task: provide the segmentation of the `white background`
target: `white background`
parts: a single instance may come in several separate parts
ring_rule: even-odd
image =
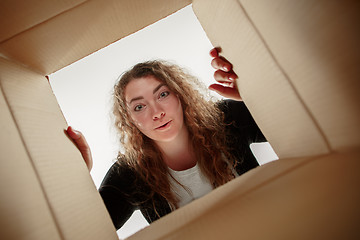
[[[213,70],[210,65],[211,58],[208,54],[212,46],[192,10],[191,5],[174,14],[127,37],[89,56],[49,76],[51,85],[68,124],[84,134],[88,142],[92,152],[94,163],[91,173],[95,186],[99,187],[104,176],[109,168],[115,161],[119,146],[111,120],[111,99],[113,86],[120,74],[139,62],[155,59],[162,59],[171,61],[187,69],[204,82],[208,87],[213,81]],[[136,211],[131,218],[118,232],[118,237],[123,238],[148,225],[140,212]],[[265,161],[277,159],[273,152],[258,151],[257,156],[262,156]],[[267,150],[270,145],[264,145]]]

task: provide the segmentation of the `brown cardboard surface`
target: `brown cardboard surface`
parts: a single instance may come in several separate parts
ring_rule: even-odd
[[[35,26],[82,3],[86,1],[84,0],[35,0],[26,1],[20,0],[2,0],[0,3],[0,43],[10,38]]]
[[[18,131],[23,143],[12,147],[25,148],[29,159],[37,175],[59,231],[62,239],[116,239],[115,231],[104,205],[93,183],[86,167],[77,149],[64,134],[66,124],[46,78],[27,69],[0,58],[0,72],[1,88]],[[4,158],[12,159],[12,155],[5,155]],[[16,175],[19,179],[24,176]],[[41,217],[39,214],[39,221],[42,221]],[[17,205],[11,207],[16,209]],[[23,213],[25,217],[28,213]]]
[[[194,11],[213,45],[221,47],[224,55],[233,63],[234,69],[238,75],[238,88],[245,102],[259,126],[279,157],[280,158],[317,155],[326,153],[330,151],[329,147],[323,134],[290,80],[288,75],[279,64],[255,27],[238,1],[234,0],[229,0],[225,2],[214,1],[196,0],[193,4]]]
[[[1,154],[0,167],[0,187],[2,191],[0,201],[0,226],[1,230],[0,235],[0,239],[31,239],[35,240],[42,239],[61,239],[61,234],[58,230],[50,208],[43,191],[41,182],[39,181],[38,176],[30,160],[27,150],[23,145],[23,140],[19,134],[17,127],[3,94],[2,81],[2,76],[0,76],[0,128],[1,132],[0,137],[0,150]]]
[[[258,30],[274,56],[289,77],[291,82],[326,138],[332,149],[340,149],[344,147],[360,145],[360,106],[360,83],[359,79],[360,73],[360,49],[359,45],[360,39],[360,1],[288,1],[284,0],[270,1],[262,0],[258,1],[240,0],[251,20]]]
[[[0,180],[2,189],[0,223],[3,230],[0,237],[16,239],[116,239],[114,228],[78,151],[64,135],[66,124],[44,75],[51,73],[189,4],[191,0],[121,1],[53,1],[34,0],[26,2],[3,1],[5,14],[0,17],[12,21],[0,30],[0,113],[2,134],[0,138],[1,156]],[[359,144],[359,123],[358,43],[357,20],[358,5],[351,7],[327,1],[301,1],[224,1],[194,0],[194,10],[213,44],[222,47],[224,55],[232,62],[239,77],[238,86],[247,105],[280,158],[317,155]],[[359,221],[359,148],[316,157],[285,159],[260,167],[217,189],[205,197],[159,220],[130,239],[235,239],[240,237],[258,239],[323,239],[360,238],[355,226]],[[18,15],[9,13],[8,9],[19,9]],[[328,96],[335,101],[329,105]],[[349,16],[344,22],[342,16]],[[23,198],[24,194],[32,197]]]
[[[249,172],[220,188],[163,218],[154,223],[147,228],[130,237],[131,240],[140,239],[234,239],[240,238],[252,239],[357,239],[360,235],[356,225],[360,219],[360,211],[358,205],[360,198],[359,188],[360,182],[360,176],[357,170],[360,166],[360,149],[348,150],[344,152],[309,158],[283,159],[259,167]]]
[[[17,62],[19,62],[44,75],[52,73],[114,42],[127,35],[133,33],[191,3],[191,0],[173,0],[169,1],[163,0],[146,1],[146,0],[127,1],[109,0],[106,1],[98,0],[88,1],[64,12],[42,23],[35,26],[29,30],[21,33],[6,41],[0,43],[0,53],[7,58]]]
[[[183,207],[174,212],[164,220],[161,220],[152,224],[148,228],[138,233],[129,239],[141,239],[148,235],[153,237],[150,239],[162,239],[169,234],[171,234],[185,228],[193,222],[195,222],[205,214],[217,207],[222,208],[221,204],[225,201],[227,201],[238,196],[244,195],[257,188],[263,184],[272,180],[283,174],[311,161],[311,158],[307,158],[303,159],[293,159],[285,161],[276,161],[250,171],[243,175],[239,178],[214,190],[202,198],[194,201],[190,204]],[[163,230],[163,223],[167,225],[166,230]],[[202,237],[201,231],[197,237]]]

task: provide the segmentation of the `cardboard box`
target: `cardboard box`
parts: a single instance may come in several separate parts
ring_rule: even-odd
[[[360,122],[359,41],[359,16],[360,4],[356,1],[303,1],[193,0],[193,8],[213,45],[222,47],[224,55],[232,62],[239,77],[238,86],[246,104],[260,127],[280,158],[277,162],[261,167],[218,189],[207,196],[169,215],[132,237],[134,239],[232,239],[241,237],[259,239],[320,239],[359,238],[356,224],[359,220],[359,169]],[[191,3],[187,0],[122,1],[110,0],[79,1],[34,0],[30,1],[1,1],[0,6],[0,68],[1,156],[0,175],[2,191],[0,225],[3,230],[0,235],[1,239],[117,239],[115,230],[78,151],[64,135],[66,124],[45,76],[109,44],[154,22]]]
[[[22,1],[2,2],[0,6],[1,25],[0,35],[1,39],[0,48],[1,126],[3,133],[1,139],[1,178],[3,193],[1,199],[1,225],[3,230],[0,239],[117,239],[116,233],[108,214],[78,151],[66,137],[64,131],[66,124],[49,84],[45,76],[99,49],[164,17],[189,4],[189,1]]]

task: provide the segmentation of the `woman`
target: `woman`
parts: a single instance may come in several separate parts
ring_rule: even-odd
[[[100,186],[99,191],[109,212],[115,226],[118,230],[123,225],[136,209],[140,209],[146,219],[151,222],[196,199],[258,165],[249,148],[250,143],[256,141],[266,141],[242,102],[230,101],[222,101],[216,104],[205,100],[201,94],[194,88],[193,83],[198,82],[195,78],[187,74],[177,66],[158,61],[152,61],[135,65],[132,69],[122,75],[114,89],[114,103],[113,112],[115,116],[115,124],[120,135],[120,140],[125,149],[125,154],[119,153],[117,162],[111,167]],[[237,100],[241,99],[234,82],[237,77],[228,61],[219,55],[217,49],[213,49],[210,53],[213,58],[212,65],[216,69],[215,78],[220,84],[212,84],[209,88],[223,95]],[[67,133],[75,140],[90,170],[92,164],[90,151],[82,134],[69,128]]]

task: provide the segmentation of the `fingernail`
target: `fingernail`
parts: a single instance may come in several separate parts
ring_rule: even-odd
[[[230,70],[227,68],[229,67],[224,66],[223,69],[226,71]]]
[[[231,77],[228,77],[229,80],[234,81],[235,79],[234,78],[230,76]]]

